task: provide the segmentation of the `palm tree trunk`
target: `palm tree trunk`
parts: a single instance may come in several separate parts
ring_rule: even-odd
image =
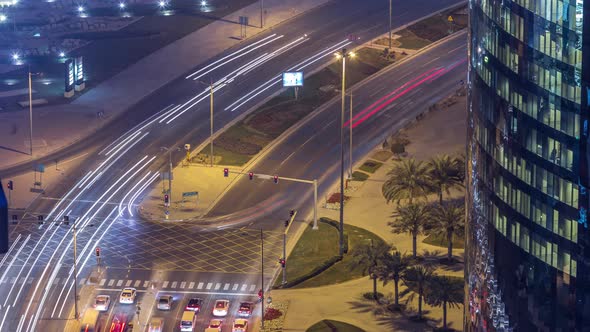
[[[422,319],[422,292],[419,293],[418,304],[418,318]]]
[[[398,282],[396,279],[394,282],[394,287],[395,305],[398,306],[399,304],[399,293]]]
[[[373,296],[374,300],[378,302],[377,291],[377,277],[372,277],[373,283]]]
[[[442,205],[443,203],[443,194],[442,187],[439,191],[439,204]]]
[[[412,239],[413,257],[416,258],[417,254],[417,235],[413,234],[412,235]]]
[[[446,301],[443,301],[443,327],[446,331],[447,327],[447,310]]]
[[[448,257],[449,263],[452,259],[452,239],[453,233],[451,231],[447,231],[448,247]]]

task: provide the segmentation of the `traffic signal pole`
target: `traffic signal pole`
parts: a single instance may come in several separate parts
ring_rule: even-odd
[[[74,218],[73,227],[73,242],[74,264],[74,297],[75,319],[79,319],[78,302],[77,281],[77,273],[78,275],[77,266],[77,239],[76,228],[77,218]]]
[[[294,220],[297,213],[297,211],[292,210],[292,213],[290,218],[289,223],[285,229],[283,236],[283,261],[284,259],[282,266],[282,285],[286,284],[286,256],[286,252],[287,234]]]

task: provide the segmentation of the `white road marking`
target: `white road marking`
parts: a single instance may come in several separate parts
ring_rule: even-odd
[[[203,282],[199,282],[197,288],[198,289],[202,289],[204,284]]]
[[[139,287],[140,283],[141,285],[141,280],[136,280],[134,284],[135,289],[136,288]]]
[[[221,283],[216,283],[215,288],[215,290],[219,290],[221,286]]]
[[[234,284],[232,288],[232,291],[236,291],[238,289],[239,285],[238,284]]]
[[[116,280],[112,279],[110,281],[109,279],[108,286],[110,287],[114,285],[115,281]]]
[[[131,280],[127,280],[125,284],[125,287],[130,287],[133,281]]]
[[[118,280],[116,285],[118,286],[116,287],[121,287],[124,281],[125,280]]]
[[[246,291],[247,287],[246,283],[245,285],[244,283],[241,288],[242,293],[243,292]]]
[[[180,288],[183,289],[186,287],[186,282],[184,281],[183,280],[180,284]]]
[[[206,289],[209,290],[212,288],[213,284],[211,283],[207,283]]]
[[[105,285],[106,281],[106,279],[101,279],[100,283],[99,281],[99,286],[101,286],[101,287]]]
[[[252,292],[256,289],[256,285],[254,284],[253,283],[250,287],[249,291]]]
[[[230,286],[229,282],[228,284],[227,282],[224,286],[223,290],[228,290]]]
[[[163,288],[167,288],[167,287],[169,283],[169,281],[164,281],[162,287]]]
[[[195,282],[190,282],[188,288],[192,289],[193,287],[194,289]]]
[[[172,281],[171,288],[177,288],[178,281],[177,283],[177,281],[174,281],[173,283]]]

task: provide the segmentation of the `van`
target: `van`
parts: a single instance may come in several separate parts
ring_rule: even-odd
[[[183,313],[180,323],[180,330],[183,331],[193,331],[194,327],[196,326],[196,322],[197,316],[195,312],[187,310],[186,309]]]

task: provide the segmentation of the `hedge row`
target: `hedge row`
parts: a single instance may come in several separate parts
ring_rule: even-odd
[[[338,231],[340,230],[339,222],[336,221],[328,218],[323,217],[318,220],[321,222],[327,224],[333,227]],[[349,249],[349,238],[347,233],[345,231],[344,236],[344,251],[343,249],[344,254],[347,254]]]

